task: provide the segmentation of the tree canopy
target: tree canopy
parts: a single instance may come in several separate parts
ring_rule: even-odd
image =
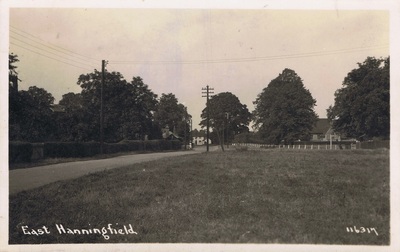
[[[164,128],[168,126],[169,130],[180,136],[189,135],[190,127],[189,123],[191,116],[187,112],[187,108],[183,104],[179,103],[177,99],[174,94],[170,93],[166,94],[163,93],[161,96],[154,115],[154,119],[160,128]]]
[[[109,72],[105,71],[105,81],[103,89],[103,96],[104,134],[106,142],[115,142],[124,139],[144,139],[146,135],[151,135],[153,126],[152,117],[156,107],[157,101],[157,97],[147,86],[140,77],[134,77],[131,82],[127,82],[119,72]],[[98,140],[100,127],[101,87],[101,73],[96,70],[94,72],[79,76],[78,83],[82,89],[81,93],[86,125],[85,128],[89,130],[88,138]]]
[[[11,53],[9,56],[9,136],[10,140],[21,140],[35,142],[51,139],[53,137],[54,127],[52,116],[51,106],[54,102],[53,96],[44,89],[32,86],[27,90],[18,91],[18,75],[16,63],[19,62],[18,56]]]
[[[316,122],[317,118],[314,108],[316,101],[308,90],[304,86],[302,80],[295,71],[288,69],[284,69],[282,73],[268,84],[258,96],[254,103],[255,109],[253,113],[255,125],[261,135],[267,142],[277,144],[282,142],[289,143],[299,140],[308,140],[310,137],[310,133]]]
[[[353,137],[359,140],[371,139],[375,137],[388,139],[390,134],[390,58],[380,59],[369,57],[362,63],[358,63],[358,68],[351,70],[345,78],[342,84],[344,86],[335,92],[335,101],[334,105],[328,108],[328,118],[332,123],[334,130],[349,137]]]
[[[12,53],[10,54],[9,55],[9,76],[16,76],[18,75],[17,70],[16,72],[17,66],[14,64],[18,62],[19,62],[18,56]]]
[[[18,92],[18,105],[15,109],[16,119],[13,130],[10,134],[11,140],[21,140],[34,142],[38,142],[50,139],[53,135],[54,129],[54,122],[52,116],[51,104],[52,105],[54,101],[53,96],[44,89],[32,85],[27,91],[23,90]]]
[[[251,120],[251,114],[248,109],[246,105],[241,103],[237,96],[229,92],[224,92],[213,96],[209,100],[209,105],[210,126],[214,132],[219,132],[219,134],[224,134],[224,139],[229,141],[233,139],[234,135],[244,132],[249,132],[248,126]],[[203,127],[206,127],[207,123],[207,108],[204,108],[201,115],[202,120],[199,124]]]
[[[18,74],[16,70],[17,68],[16,64],[19,60],[18,61],[18,56],[13,54],[9,54],[9,133],[11,138],[12,138],[16,137],[19,126],[18,125],[18,112],[20,107],[18,95]]]

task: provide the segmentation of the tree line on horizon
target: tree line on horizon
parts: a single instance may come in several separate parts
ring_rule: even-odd
[[[209,113],[210,138],[215,143],[220,143],[222,138],[231,143],[237,136],[250,133],[249,124],[253,122],[257,137],[261,141],[272,144],[289,143],[300,140],[308,141],[311,137],[311,132],[318,118],[314,110],[316,101],[293,69],[285,69],[268,84],[254,100],[255,110],[250,112],[245,104],[242,104],[237,96],[229,92],[222,92],[211,97],[208,106],[208,113],[206,107],[202,110],[200,126],[204,129],[207,125],[207,117]],[[63,113],[56,113],[52,110],[54,103],[54,97],[44,89],[32,86],[27,90],[16,90],[18,81],[17,67],[18,55],[9,54],[9,141],[43,142],[48,141],[71,141],[75,142],[100,141],[100,100],[101,72],[94,70],[94,72],[80,75],[76,84],[82,88],[81,93],[68,93],[63,95],[59,103],[63,108]],[[115,142],[127,140],[162,139],[161,129],[167,126],[176,134],[189,136],[191,128],[190,124],[192,116],[187,112],[187,108],[171,93],[158,97],[138,75],[128,82],[119,72],[106,72],[103,90],[104,138],[105,142]],[[342,87],[335,92],[335,103],[327,109],[327,115],[334,131],[344,136],[358,140],[381,139],[390,139],[390,58],[379,59],[372,57],[368,57],[363,63],[358,63],[358,68],[351,70],[344,79]]]

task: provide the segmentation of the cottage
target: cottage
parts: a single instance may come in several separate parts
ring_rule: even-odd
[[[311,132],[312,137],[311,141],[330,141],[331,135],[332,137],[332,141],[340,141],[341,139],[340,135],[334,132],[332,128],[330,123],[327,118],[322,118],[320,119],[319,119],[314,127]]]
[[[168,126],[166,126],[166,127],[162,129],[162,135],[163,139],[168,140],[178,140],[182,141],[183,139],[172,132],[170,131]]]
[[[192,141],[194,145],[205,145],[207,143],[206,132],[203,130],[198,131],[196,128],[193,132],[192,130]],[[209,138],[208,143],[211,144],[211,140]]]

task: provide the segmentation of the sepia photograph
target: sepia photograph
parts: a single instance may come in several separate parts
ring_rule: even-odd
[[[132,1],[64,3],[60,1],[33,1],[17,3],[1,1],[1,44],[2,68],[2,125],[1,237],[0,251],[282,251],[399,251],[399,189],[397,116],[395,103],[400,90],[390,83],[398,83],[399,51],[397,41],[400,4],[395,1],[355,1],[349,4],[344,1],[296,1],[304,3],[260,1],[246,5],[235,3],[196,4],[154,1]]]

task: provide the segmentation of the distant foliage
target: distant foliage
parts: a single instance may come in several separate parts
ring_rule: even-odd
[[[305,88],[301,79],[292,69],[285,69],[277,78],[273,79],[263,91],[258,96],[255,102],[255,110],[253,113],[255,125],[263,139],[269,143],[278,144],[282,142],[287,143],[291,143],[298,140],[308,140],[310,137],[310,132],[318,119],[314,109],[316,102],[309,91]]]
[[[348,137],[353,137],[360,140],[364,140],[376,138],[388,139],[390,136],[390,58],[382,59],[377,59],[373,57],[369,57],[362,63],[358,63],[358,68],[350,71],[343,81],[343,87],[335,92],[335,101],[334,105],[329,107],[328,111],[328,118],[332,121],[334,130],[346,135]]]

